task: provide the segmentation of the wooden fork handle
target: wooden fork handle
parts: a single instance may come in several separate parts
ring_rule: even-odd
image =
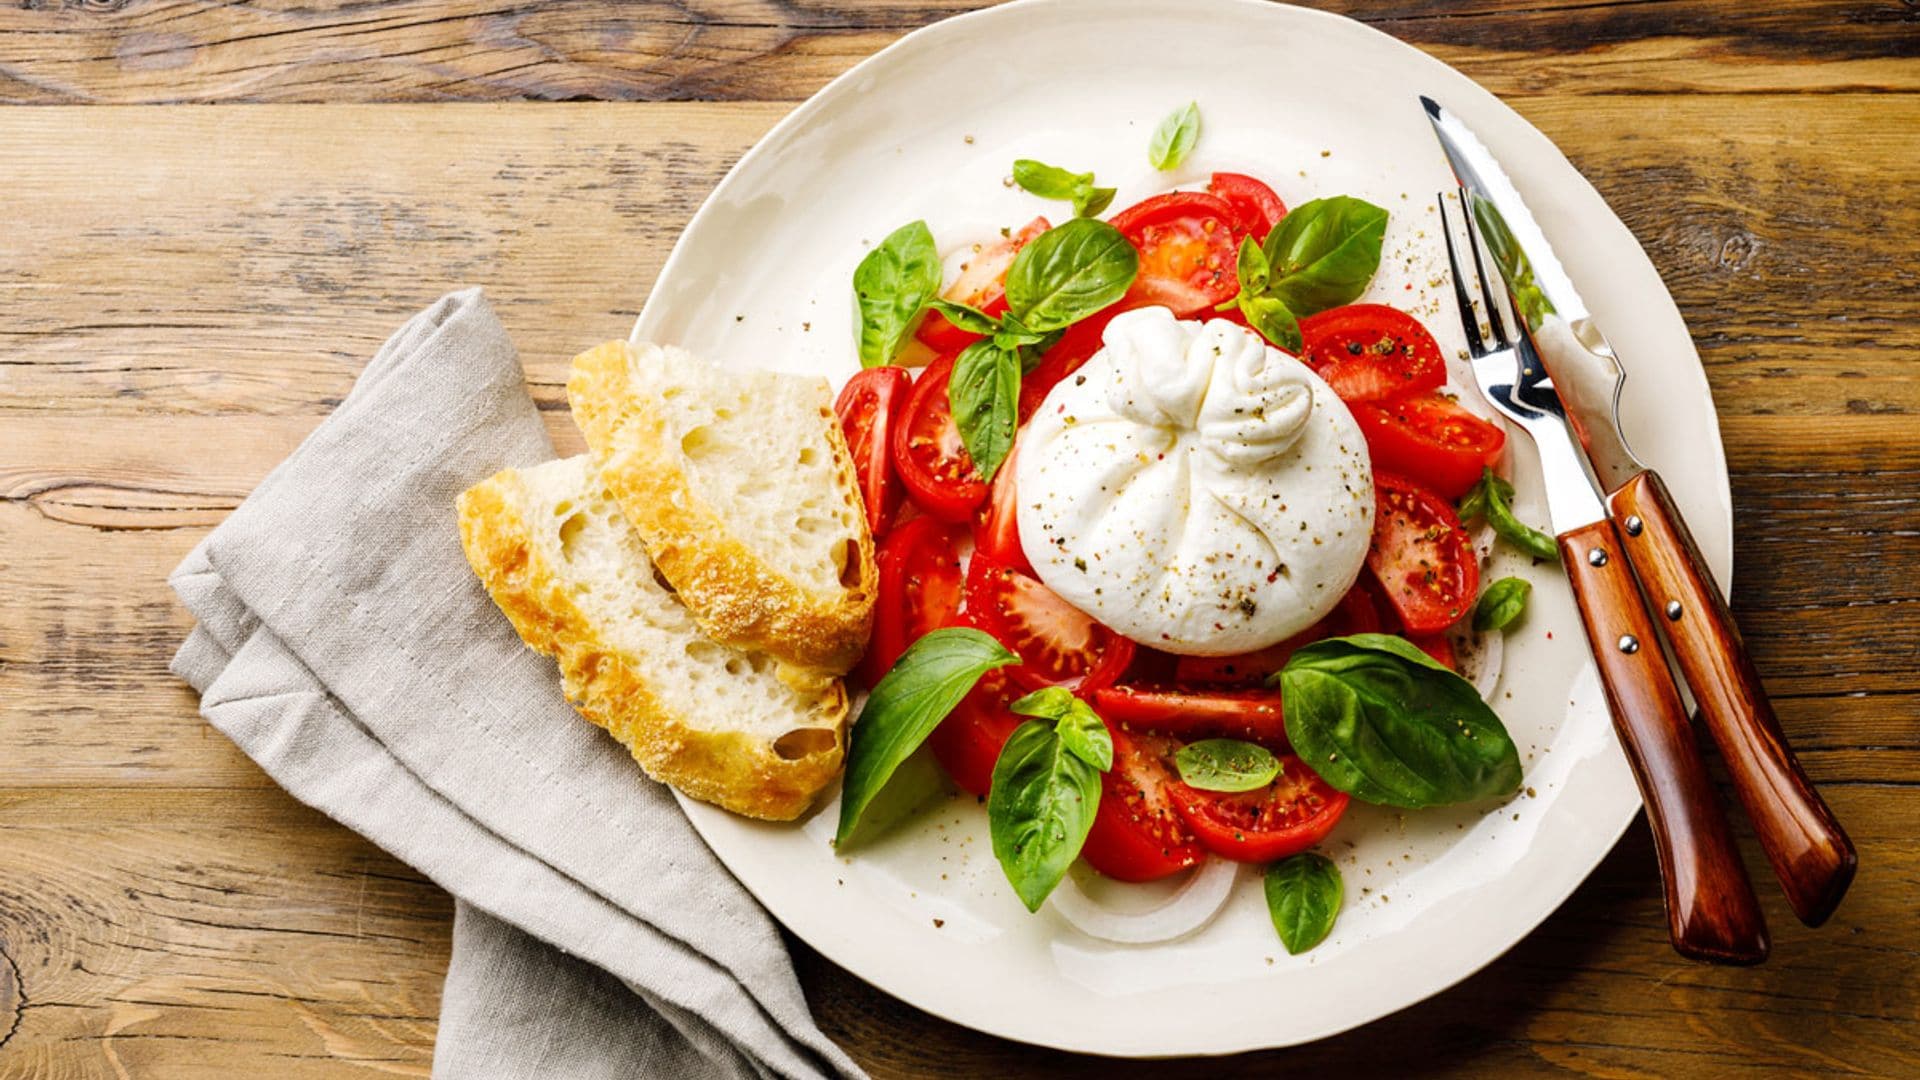
[[[1691,958],[1726,964],[1755,964],[1765,959],[1771,946],[1763,918],[1674,681],[1612,522],[1604,519],[1560,535],[1558,542],[1617,730],[1642,792],[1661,868],[1671,939],[1676,950]]]
[[[1707,730],[1725,762],[1736,793],[1796,915],[1808,926],[1818,926],[1830,916],[1854,878],[1857,857],[1852,843],[1808,779],[1786,741],[1729,610],[1660,477],[1650,470],[1631,478],[1608,498],[1609,512],[1622,536],[1625,552],[1698,705]]]

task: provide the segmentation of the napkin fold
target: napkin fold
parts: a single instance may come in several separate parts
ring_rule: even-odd
[[[555,456],[506,333],[479,289],[450,294],[414,317],[381,347],[337,410],[182,562],[168,580],[198,622],[172,667],[202,694],[201,713],[287,790],[410,864],[456,897],[456,925],[434,1062],[435,1077],[859,1077],[859,1068],[814,1025],[776,927],[697,836],[667,790],[645,778],[625,751],[566,704],[554,663],[524,647],[468,568],[458,540],[454,497],[502,467],[534,465]]]

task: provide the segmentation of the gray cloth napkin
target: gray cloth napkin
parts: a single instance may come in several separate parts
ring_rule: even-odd
[[[448,295],[406,323],[368,364],[348,397],[169,578],[198,623],[174,660],[174,671],[202,693],[201,713],[289,791],[407,862],[457,897],[454,943],[434,1061],[435,1077],[858,1077],[859,1069],[816,1028],[775,926],[698,837],[667,791],[644,777],[623,749],[566,705],[554,663],[524,647],[467,568],[452,504],[458,492],[503,467],[537,464],[554,456],[510,341],[479,289]]]

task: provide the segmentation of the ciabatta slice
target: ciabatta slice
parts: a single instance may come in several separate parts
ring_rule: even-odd
[[[875,562],[852,463],[825,379],[764,371],[732,372],[702,361],[682,349],[611,341],[575,358],[567,387],[572,410],[607,488],[644,538],[649,554],[709,636],[720,642],[771,653],[796,665],[844,674],[866,648],[876,590]]]
[[[839,772],[843,758],[848,702],[839,680],[797,675],[768,653],[734,649],[709,640],[674,593],[657,579],[640,538],[604,489],[585,455],[520,471],[506,470],[462,493],[457,503],[463,546],[476,575],[528,645],[558,659],[568,698],[583,715],[622,742],[648,774],[692,796],[753,817],[786,821],[800,815]]]

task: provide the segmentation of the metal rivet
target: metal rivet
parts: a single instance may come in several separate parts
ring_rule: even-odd
[[[1683,607],[1680,601],[1676,600],[1670,600],[1665,607],[1665,613],[1671,622],[1680,620],[1683,614]]]
[[[1588,554],[1588,560],[1590,564],[1595,567],[1601,567],[1606,565],[1608,561],[1607,553],[1602,548],[1591,548]]]
[[[1630,634],[1621,636],[1617,644],[1619,651],[1625,654],[1634,654],[1639,650],[1640,644],[1636,637]]]
[[[1639,536],[1643,530],[1643,523],[1641,518],[1637,516],[1628,516],[1624,523],[1625,530],[1629,536]]]

